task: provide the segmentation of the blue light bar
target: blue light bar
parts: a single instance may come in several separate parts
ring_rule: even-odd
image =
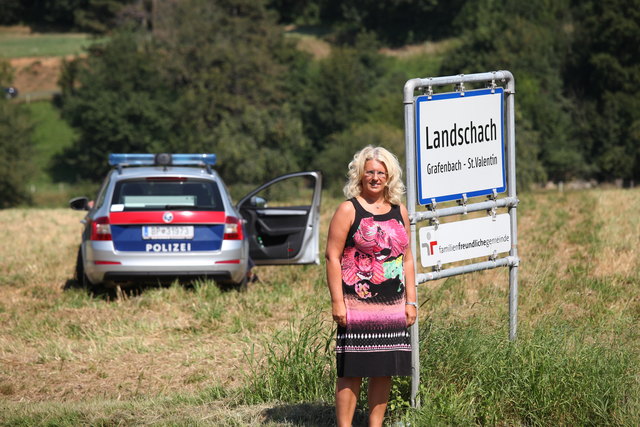
[[[216,154],[172,154],[172,165],[207,165],[212,166],[216,164]]]
[[[113,153],[109,155],[109,163],[111,166],[124,165],[154,165],[155,154],[121,154]]]
[[[112,166],[143,166],[162,165],[187,166],[195,166],[199,165],[206,166],[213,166],[216,162],[216,154],[171,154],[158,157],[166,160],[167,155],[169,157],[169,163],[156,163],[157,154],[141,153],[126,154],[122,153],[113,153],[109,155],[109,164]]]

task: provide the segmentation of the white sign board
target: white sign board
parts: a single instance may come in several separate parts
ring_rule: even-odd
[[[454,200],[483,195],[504,192],[506,187],[504,161],[503,88],[496,88],[462,92],[448,93],[417,97],[415,101],[418,186],[418,202],[423,205],[441,201]]]
[[[436,229],[435,226],[424,227],[419,230],[419,242],[422,267],[426,267],[474,258],[493,255],[495,253],[509,252],[511,247],[510,220],[509,213],[496,215],[494,219],[492,216],[441,224]]]

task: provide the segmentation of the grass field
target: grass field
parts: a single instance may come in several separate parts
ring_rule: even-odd
[[[50,183],[50,179],[47,171],[51,159],[65,148],[71,145],[75,135],[73,130],[65,121],[61,119],[59,110],[49,101],[41,101],[29,103],[24,105],[30,112],[33,121],[35,125],[34,130],[33,139],[35,147],[35,154],[34,163],[40,173],[38,177],[34,177],[33,184],[43,184]]]
[[[92,295],[74,286],[72,277],[82,213],[59,209],[13,209],[0,212],[0,287],[3,297],[0,303],[0,425],[320,425],[333,424],[332,389],[333,380],[332,331],[323,266],[258,268],[259,281],[245,293],[223,291],[211,283],[138,288],[125,293]],[[636,248],[640,237],[640,190],[603,190],[523,195],[519,209],[520,257],[519,337],[515,343],[508,342],[508,278],[504,268],[422,284],[419,291],[421,336],[421,410],[408,409],[408,380],[395,381],[388,418],[389,423],[402,419],[414,425],[637,425],[640,420],[640,334],[637,327],[640,316],[640,257]],[[322,213],[323,235],[337,200],[325,199]],[[356,426],[365,420],[359,411]]]
[[[96,40],[91,36],[86,34],[71,33],[71,34],[62,33],[44,34],[32,33],[20,28],[15,27],[11,28],[6,28],[0,32],[0,58],[7,58],[37,57],[50,56],[59,56],[76,55],[84,53],[84,49]]]

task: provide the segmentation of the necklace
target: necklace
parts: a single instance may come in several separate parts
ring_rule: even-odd
[[[362,199],[368,206],[373,208],[376,209],[381,209],[384,205],[384,201],[380,202],[376,202],[372,203],[368,202],[366,199],[362,198]]]

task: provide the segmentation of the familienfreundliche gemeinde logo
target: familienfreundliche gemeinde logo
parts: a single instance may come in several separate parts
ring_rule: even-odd
[[[419,229],[419,244],[422,266],[426,267],[469,259],[490,256],[511,251],[510,217],[508,212],[494,216],[488,216],[441,224],[436,227],[432,226],[423,227]]]
[[[490,194],[495,188],[499,193],[505,189],[503,150],[503,98],[502,89],[498,88],[493,93],[489,90],[467,92],[463,97],[460,93],[434,95],[432,99],[420,96],[417,100],[417,140],[420,168],[419,192],[421,202],[429,203],[431,199],[442,200],[452,200],[459,197],[448,196],[467,194],[468,196]]]

